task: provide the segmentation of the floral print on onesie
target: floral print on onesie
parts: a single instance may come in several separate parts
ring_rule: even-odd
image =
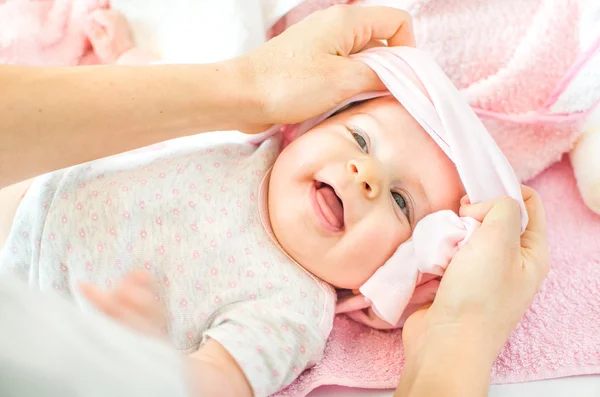
[[[269,395],[288,385],[304,370],[320,360],[333,323],[335,296],[331,287],[305,271],[279,247],[270,228],[266,208],[266,189],[269,171],[279,152],[279,140],[270,139],[257,146],[245,142],[207,143],[200,139],[187,145],[160,144],[153,150],[136,151],[76,166],[39,177],[32,184],[19,207],[9,238],[0,257],[4,270],[11,269],[27,279],[33,288],[58,291],[84,308],[89,307],[78,292],[77,282],[87,281],[106,289],[112,289],[126,273],[134,269],[146,269],[159,283],[158,297],[170,321],[168,331],[175,348],[188,353],[197,350],[207,338],[213,338],[223,345],[240,365],[257,396]]]

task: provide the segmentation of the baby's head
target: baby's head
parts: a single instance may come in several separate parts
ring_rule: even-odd
[[[409,239],[417,222],[430,213],[445,209],[458,211],[460,199],[465,193],[454,164],[396,99],[390,95],[364,102],[336,114],[295,140],[284,149],[275,162],[269,182],[268,207],[272,228],[279,242],[289,255],[310,272],[337,288],[357,289],[381,266],[388,260],[401,243]]]

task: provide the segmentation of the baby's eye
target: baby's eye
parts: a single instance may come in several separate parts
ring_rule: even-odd
[[[409,217],[409,209],[406,201],[402,195],[403,194],[401,194],[397,192],[392,192],[392,196],[397,204],[407,217]]]
[[[363,151],[368,152],[368,147],[367,142],[363,136],[363,135],[358,132],[354,130],[351,130],[352,135]]]

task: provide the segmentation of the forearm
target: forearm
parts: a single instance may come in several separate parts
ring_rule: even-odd
[[[464,336],[457,335],[456,337],[447,336],[436,339],[432,338],[430,343],[422,348],[417,358],[413,360],[408,359],[398,387],[394,397],[427,397],[431,396],[462,397],[480,397],[488,395],[491,367],[494,360],[482,351],[483,344]]]
[[[0,187],[32,176],[162,141],[204,131],[239,129],[260,111],[260,102],[253,98],[251,75],[242,70],[237,63],[231,61],[212,65],[99,66],[63,68],[0,66],[0,181]]]
[[[186,376],[189,381],[189,386],[191,397],[252,397],[253,393],[250,385],[241,369],[235,361],[225,349],[215,340],[210,339],[201,349],[187,357],[185,362],[187,370]]]
[[[201,360],[194,358],[189,358],[186,360],[189,373],[189,381],[190,397],[237,397],[242,394],[237,394],[238,389],[217,365]]]

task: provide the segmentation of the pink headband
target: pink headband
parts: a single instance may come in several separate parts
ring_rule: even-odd
[[[455,164],[462,183],[471,202],[476,203],[507,195],[518,201],[521,207],[522,233],[527,225],[528,219],[519,183],[511,166],[474,112],[449,79],[431,57],[422,51],[411,47],[378,47],[356,54],[353,58],[362,61],[375,71],[390,92],[367,93],[357,96],[328,112],[299,124],[277,127],[266,132],[269,136],[279,130],[290,140],[311,129],[336,111],[349,103],[390,94],[395,97]],[[441,211],[426,216],[416,225],[411,239],[401,245],[388,261],[375,272],[360,289],[361,294],[339,300],[336,312],[347,314],[356,320],[376,328],[391,328],[402,325],[406,317],[420,305],[432,300],[439,283],[437,278],[443,274],[452,257],[468,239],[479,223],[469,218],[461,218],[452,211]]]

